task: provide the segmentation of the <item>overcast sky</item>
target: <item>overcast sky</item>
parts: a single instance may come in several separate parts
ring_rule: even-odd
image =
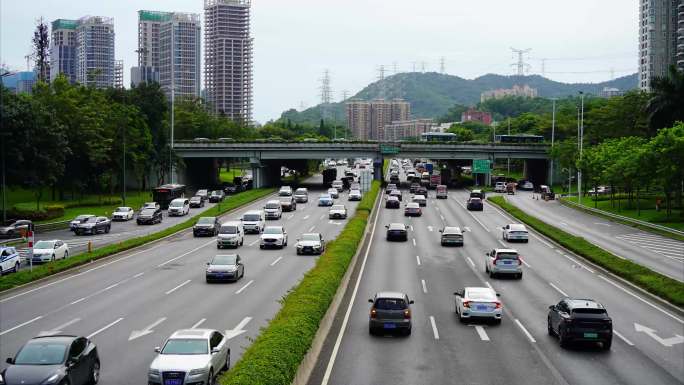
[[[353,94],[378,77],[380,65],[384,65],[389,76],[396,69],[400,72],[415,70],[440,71],[440,58],[444,56],[446,73],[471,78],[488,73],[513,74],[511,47],[532,50],[527,57],[531,73],[542,73],[541,58],[548,58],[545,67],[547,78],[566,82],[596,82],[611,79],[611,68],[616,77],[636,72],[637,62],[638,0],[519,0],[511,1],[435,0],[254,0],[252,7],[252,34],[254,38],[254,118],[261,122],[277,117],[286,109],[312,106],[319,102],[320,79],[324,70],[330,69],[334,100],[340,100],[344,89]],[[49,21],[59,18],[78,18],[86,14],[114,17],[116,37],[116,58],[125,60],[125,84],[129,84],[130,68],[137,63],[137,9],[203,13],[203,0],[0,0],[0,61],[15,70],[26,70],[24,55],[28,54],[36,18],[42,16]]]

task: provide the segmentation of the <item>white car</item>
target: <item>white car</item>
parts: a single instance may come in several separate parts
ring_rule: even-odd
[[[527,243],[529,239],[528,238],[528,232],[524,224],[509,224],[503,227],[502,226],[503,231],[502,235],[503,239],[510,242],[515,241],[519,241]]]
[[[495,192],[500,193],[505,193],[506,191],[506,183],[504,182],[496,182],[496,184],[494,190]]]
[[[491,251],[486,253],[485,258],[485,272],[489,274],[490,278],[500,274],[510,275],[514,275],[516,278],[521,279],[523,274],[522,269],[522,261],[518,252],[513,249],[494,249]]]
[[[282,186],[279,190],[278,195],[281,196],[291,196],[293,195],[293,191],[291,187],[289,186]]]
[[[281,249],[287,246],[287,233],[283,226],[266,226],[261,236],[260,243],[260,249],[264,249],[270,247],[276,247]]]
[[[236,221],[232,221],[221,224],[217,238],[217,248],[230,247],[238,248],[244,244],[244,236],[243,223]]]
[[[59,259],[64,259],[68,258],[69,251],[68,246],[66,243],[60,240],[40,240],[35,243],[33,251],[32,263],[43,263],[53,261]]]
[[[20,265],[20,257],[18,253],[14,247],[10,247],[0,246],[0,275],[12,272],[18,272]]]
[[[340,198],[339,197],[339,191],[335,188],[331,188],[327,191],[331,198],[336,199]]]
[[[347,217],[347,210],[345,206],[343,205],[333,205],[329,210],[329,219],[346,219]]]
[[[157,355],[150,365],[148,372],[148,384],[214,384],[220,372],[230,368],[230,350],[227,338],[219,331],[207,329],[188,329],[175,331],[166,341],[163,347],[154,348]]]
[[[414,195],[412,200],[414,203],[418,203],[420,207],[425,207],[427,203],[427,200],[425,196],[423,195]]]
[[[281,204],[279,200],[268,200],[264,207],[265,219],[272,219],[276,220],[281,219],[282,215],[282,208]]]
[[[348,198],[349,201],[359,201],[362,199],[362,195],[361,191],[357,189],[352,189],[354,190],[350,190]]]
[[[466,287],[462,290],[453,294],[457,296],[455,303],[455,311],[461,322],[465,322],[466,320],[476,318],[493,320],[497,324],[501,322],[502,318],[502,304],[498,297],[499,296],[494,290],[487,287]]]
[[[242,221],[243,227],[245,233],[255,233],[260,234],[263,230],[265,225],[264,214],[262,211],[256,210],[252,210],[245,213],[240,220]]]
[[[115,221],[127,221],[133,219],[134,215],[134,210],[130,207],[118,207],[112,214],[112,215],[111,219]]]
[[[178,198],[171,201],[169,205],[168,212],[168,216],[184,216],[188,214],[190,209],[190,204],[188,199],[184,198]]]
[[[342,192],[344,190],[344,186],[342,181],[340,180],[336,180],[332,182],[332,188],[335,188],[338,192]]]

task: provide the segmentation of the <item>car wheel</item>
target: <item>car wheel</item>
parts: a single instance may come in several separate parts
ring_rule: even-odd
[[[65,250],[63,257],[63,259],[67,259],[69,255],[67,250],[66,252]]]
[[[90,376],[88,383],[91,385],[95,385],[99,382],[100,374],[100,365],[99,361],[95,361],[93,365],[92,366]]]
[[[52,254],[51,261],[54,262],[56,258],[55,259],[55,254]]]
[[[611,349],[612,343],[612,338],[610,338],[602,342],[602,348],[604,351],[608,351]]]
[[[18,262],[16,262],[14,266],[13,271],[14,273],[18,272],[20,267],[20,263]]]
[[[405,330],[403,334],[406,336],[410,336],[412,331],[412,329],[411,328],[407,328],[409,329]]]
[[[109,233],[111,229],[111,226],[107,226],[105,229],[105,233]]]
[[[260,249],[264,250],[262,249],[264,249],[264,245],[260,245]]]
[[[296,250],[296,255],[301,255],[301,252],[298,250]]]
[[[517,275],[517,279],[520,279],[518,280],[522,279],[523,275],[522,271],[521,273],[518,273]]]
[[[369,326],[369,334],[371,335],[375,335],[376,333],[374,328]]]
[[[211,368],[207,379],[207,384],[210,385],[215,385],[215,379],[213,374],[213,370]]]
[[[559,343],[561,347],[566,348],[568,345],[568,341],[565,335],[561,329],[559,329],[558,333]]]
[[[230,350],[229,350],[226,357],[226,361],[223,368],[224,371],[228,371],[230,368]]]
[[[550,336],[555,336],[556,334],[552,327],[551,323],[550,318],[547,318],[547,331]]]
[[[500,325],[502,322],[502,318],[498,318],[500,319],[495,319],[494,322],[495,325]]]
[[[240,242],[240,246],[242,246],[244,243],[244,238],[242,238]]]

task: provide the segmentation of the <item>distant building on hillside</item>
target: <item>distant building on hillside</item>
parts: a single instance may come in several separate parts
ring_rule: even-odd
[[[599,96],[605,98],[611,98],[616,96],[620,96],[624,95],[624,91],[619,90],[618,88],[608,87],[604,87]]]
[[[348,126],[355,138],[362,140],[377,140],[383,137],[383,131],[385,126],[395,121],[404,121],[409,120],[410,114],[410,104],[404,100],[396,99],[389,101],[382,99],[377,99],[369,102],[356,99],[346,103]]]
[[[382,132],[381,130],[383,136],[378,140],[385,141],[398,141],[410,138],[415,138],[419,139],[423,133],[432,132],[434,125],[433,119],[413,119],[415,120],[394,121],[389,124],[384,126]]]
[[[521,86],[515,85],[509,89],[499,89],[486,91],[481,94],[481,102],[491,99],[498,99],[503,98],[507,96],[516,96],[520,97],[533,98],[538,96],[538,92],[536,88],[532,88],[525,84]]]
[[[492,121],[492,117],[490,113],[475,110],[474,108],[470,107],[468,110],[463,112],[461,116],[461,123],[468,122],[474,122],[472,121],[480,122],[487,125],[491,125]]]

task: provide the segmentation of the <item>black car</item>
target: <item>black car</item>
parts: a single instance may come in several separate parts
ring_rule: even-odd
[[[147,224],[153,224],[162,222],[162,210],[159,208],[143,208],[138,215],[136,221],[138,225]]]
[[[399,209],[401,204],[399,200],[396,196],[389,196],[386,201],[385,206],[385,208]]]
[[[413,195],[422,195],[426,197],[428,196],[428,190],[426,187],[422,186],[421,186],[416,189],[416,193]]]
[[[393,190],[389,193],[389,197],[390,196],[398,197],[397,198],[400,202],[404,199],[402,199],[402,194],[400,190]]]
[[[78,235],[90,234],[93,235],[99,233],[109,233],[111,229],[111,221],[109,218],[100,216],[101,217],[90,217],[85,221],[76,225],[74,229],[75,234]]]
[[[233,183],[227,183],[225,184],[224,185],[224,192],[227,194],[235,194],[242,191],[242,185],[237,185]]]
[[[591,299],[575,299],[565,298],[555,305],[550,305],[547,320],[548,333],[553,336],[558,336],[561,347],[565,347],[572,342],[601,342],[603,350],[609,350],[612,344],[612,338],[613,332],[612,321],[603,305]]]
[[[471,211],[483,211],[483,204],[482,199],[478,198],[469,198],[467,202],[467,209]]]
[[[407,241],[408,237],[407,236],[407,228],[405,224],[401,223],[392,223],[386,226],[387,230],[386,239],[389,241],[397,240],[400,241]]]
[[[282,211],[291,211],[296,210],[297,205],[296,204],[295,198],[292,196],[288,196],[286,197],[279,197],[279,199],[281,206]]]
[[[220,227],[219,221],[217,217],[200,217],[197,222],[193,227],[193,237],[204,236],[214,236],[218,235]]]
[[[15,357],[7,359],[8,366],[2,373],[3,384],[10,385],[26,385],[65,384],[74,385],[95,384],[99,381],[100,373],[100,360],[95,344],[87,338],[67,335],[36,337],[27,342],[18,352]]]
[[[409,190],[409,191],[411,194],[415,194],[418,188],[420,188],[420,185],[421,184],[413,182],[415,183],[411,183]]]
[[[221,190],[214,190],[216,191],[212,191],[209,197],[209,202],[212,203],[217,203],[223,201],[225,197],[225,193]]]
[[[189,202],[189,206],[192,208],[199,208],[204,207],[205,203],[201,196],[197,196],[197,195],[190,198]]]

